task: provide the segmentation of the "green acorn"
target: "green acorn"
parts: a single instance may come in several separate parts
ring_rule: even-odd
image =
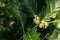
[[[41,23],[39,25],[40,28],[47,28],[49,25],[49,23],[44,21],[41,21]]]
[[[37,24],[37,26],[40,22],[40,17],[36,15],[33,17],[35,17],[34,20],[35,24]]]
[[[5,7],[5,3],[0,2],[0,7]]]

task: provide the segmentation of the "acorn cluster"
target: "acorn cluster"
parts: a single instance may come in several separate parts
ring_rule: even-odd
[[[49,22],[43,21],[45,20],[40,20],[40,17],[36,15],[34,15],[34,20],[33,20],[36,25],[37,25],[41,28],[47,28],[49,26]]]

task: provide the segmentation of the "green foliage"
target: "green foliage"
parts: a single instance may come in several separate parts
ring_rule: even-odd
[[[0,0],[0,40],[59,40],[60,38],[60,0]],[[36,25],[34,22],[34,17],[36,14],[38,18],[39,16],[39,20],[37,19],[38,20],[37,24],[38,22],[40,23]],[[47,25],[49,26],[46,26]]]
[[[23,40],[40,40],[39,36],[41,35],[38,33],[37,32],[37,28],[35,27],[31,29],[31,31],[23,35]]]

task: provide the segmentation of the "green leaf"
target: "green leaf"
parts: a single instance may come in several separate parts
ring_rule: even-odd
[[[55,20],[54,22],[53,20],[53,25],[58,29],[60,30],[60,20]]]
[[[34,26],[34,28],[32,28],[31,32],[27,33],[23,35],[23,40],[40,40],[39,36],[41,35],[38,33],[37,34],[37,30]]]
[[[45,20],[51,18],[51,17],[56,17],[57,14],[57,15],[60,9],[60,4],[59,3],[60,3],[60,0],[46,0],[46,3],[47,3],[47,7],[43,8],[42,11],[40,13],[40,15],[43,14],[42,16],[44,15],[43,20]],[[59,5],[58,4],[59,4]]]
[[[59,10],[56,15],[56,17],[54,21],[53,20],[53,25],[58,29],[60,30],[60,10]]]
[[[60,40],[60,31],[56,29],[55,28],[52,34],[49,34],[45,37],[49,40]]]
[[[59,10],[56,16],[57,21],[59,18],[60,20],[60,10]]]

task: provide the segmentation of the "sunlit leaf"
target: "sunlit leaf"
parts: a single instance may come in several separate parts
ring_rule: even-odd
[[[36,28],[32,28],[31,32],[29,33],[24,34],[23,36],[23,40],[40,40],[39,36],[40,36],[39,32],[38,34],[36,30],[38,30]]]

